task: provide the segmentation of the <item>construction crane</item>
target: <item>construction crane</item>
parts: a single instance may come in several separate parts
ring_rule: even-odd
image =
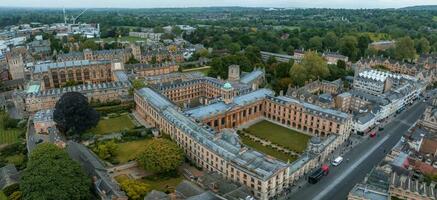
[[[78,15],[76,17],[72,16],[71,17],[70,19],[73,25],[76,24],[77,19],[82,15],[89,9],[87,8],[84,10]],[[63,8],[64,22],[64,24],[67,24],[67,22],[69,19],[66,14],[65,8]]]

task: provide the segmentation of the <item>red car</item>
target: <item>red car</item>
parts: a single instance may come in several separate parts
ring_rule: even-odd
[[[375,137],[376,135],[376,131],[373,131],[369,134],[371,138]]]

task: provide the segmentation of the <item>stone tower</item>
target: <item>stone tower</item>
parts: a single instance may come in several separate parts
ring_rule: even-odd
[[[19,79],[23,79],[25,78],[24,69],[24,63],[23,58],[21,54],[13,54],[9,57],[8,62],[8,68],[11,75],[11,78],[14,80]]]
[[[232,82],[239,81],[240,79],[240,66],[238,65],[231,65],[230,67],[229,65],[228,74],[228,80]]]
[[[140,46],[135,44],[131,44],[130,47],[132,51],[132,54],[135,59],[139,61],[141,61],[141,48]]]

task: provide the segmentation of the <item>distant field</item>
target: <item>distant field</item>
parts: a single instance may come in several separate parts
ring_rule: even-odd
[[[103,135],[115,132],[124,131],[122,130],[134,128],[135,126],[131,119],[128,115],[121,115],[121,116],[113,118],[103,119],[100,120],[97,126],[89,131],[90,132],[99,135]]]
[[[253,125],[246,129],[248,133],[253,135],[270,141],[277,144],[289,148],[297,153],[302,153],[306,149],[310,136],[281,126],[268,121],[264,120]]]
[[[366,33],[362,33],[359,35],[363,35],[367,34],[370,38],[373,41],[388,40],[392,39],[391,38],[388,34],[384,33],[378,33],[368,32],[364,32]]]

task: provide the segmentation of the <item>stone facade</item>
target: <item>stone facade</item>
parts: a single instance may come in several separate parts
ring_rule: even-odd
[[[32,80],[41,80],[41,85],[43,89],[48,89],[61,87],[70,82],[82,84],[88,84],[97,83],[108,82],[112,81],[112,63],[109,61],[99,61],[80,60],[76,61],[71,61],[52,63],[48,63],[36,65],[33,67],[32,76]]]

